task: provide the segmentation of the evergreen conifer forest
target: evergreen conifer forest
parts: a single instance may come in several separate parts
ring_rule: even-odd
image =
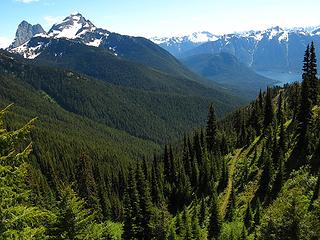
[[[61,126],[76,123],[77,119],[55,107],[56,103],[46,103],[54,105],[44,111],[56,111],[56,119],[52,118],[53,124],[42,126],[36,118],[31,120],[29,110],[9,105],[1,110],[1,172],[1,222],[0,233],[1,239],[320,239],[320,174],[320,124],[319,85],[314,44],[306,49],[303,61],[303,81],[281,87],[269,87],[265,93],[261,91],[256,100],[218,120],[214,104],[209,105],[206,125],[184,135],[182,139],[162,147],[141,140],[137,143],[124,134],[103,128],[87,128],[92,124],[88,119],[80,122],[84,128],[79,130],[55,128],[55,123],[61,121]],[[108,137],[124,139],[121,144],[132,151],[126,151],[112,163],[107,157],[109,153],[100,148],[105,144],[100,131],[110,132]],[[10,74],[1,76],[3,88],[7,78],[13,83],[18,76]],[[118,154],[122,146],[105,146]],[[93,136],[84,137],[90,130]],[[80,143],[84,146],[72,146]]]
[[[97,27],[78,12],[57,23],[47,33],[39,24],[32,25],[25,21],[20,24],[13,43],[5,49],[0,49],[0,240],[320,240],[320,82],[317,66],[317,53],[320,40],[320,28],[307,35],[300,28],[299,38],[292,37],[296,32],[289,32],[287,36],[274,41],[268,35],[283,31],[278,27],[259,33],[267,56],[259,52],[252,59],[252,67],[241,61],[241,57],[249,61],[243,51],[258,38],[247,33],[249,39],[246,44],[234,42],[233,35],[213,36],[206,43],[190,42],[193,38],[168,39],[157,44],[145,38],[122,35]],[[287,61],[286,68],[303,70],[300,79],[295,82],[282,84],[258,73],[254,67],[274,66],[265,59],[282,55],[267,44],[281,44],[286,41],[287,58],[294,58],[304,46],[298,66],[295,60]],[[288,38],[303,41],[294,50]],[[23,0],[15,4],[28,4],[41,1]],[[275,59],[279,68],[285,67],[282,59]],[[168,50],[187,58],[176,59]],[[219,43],[222,51],[217,54],[214,46]],[[225,46],[222,38],[231,40]],[[202,37],[211,33],[201,32]],[[181,52],[184,43],[186,52]],[[202,54],[191,55],[194,51]]]

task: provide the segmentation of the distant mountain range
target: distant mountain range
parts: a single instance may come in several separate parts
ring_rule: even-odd
[[[146,65],[153,68],[175,75],[181,75],[186,76],[190,75],[190,71],[185,68],[170,54],[149,40],[141,37],[134,37],[117,34],[101,28],[98,28],[79,13],[77,14],[73,14],[67,17],[62,21],[53,25],[47,33],[43,31],[35,31],[30,34],[27,30],[30,24],[20,24],[16,33],[16,39],[22,38],[25,40],[18,42],[21,44],[11,44],[7,50],[13,53],[17,53],[29,59],[36,59],[43,51],[49,47],[53,40],[58,39],[66,39],[71,41],[83,43],[88,46],[98,47],[107,50],[114,55],[129,60]],[[57,58],[62,53],[58,51],[56,52]]]
[[[178,58],[188,57],[200,54],[217,54],[221,52],[226,52],[231,54],[238,58],[241,62],[258,71],[277,71],[300,72],[301,66],[301,58],[303,55],[307,44],[314,40],[317,48],[317,54],[320,55],[320,26],[316,27],[286,29],[278,27],[271,28],[261,31],[252,31],[222,35],[216,35],[206,32],[202,32],[197,39],[191,36],[197,36],[197,33],[187,36],[181,37],[159,38],[150,38],[157,44],[167,50]]]
[[[181,59],[182,63],[183,63],[193,71],[198,74],[210,80],[213,80],[231,89],[236,92],[240,95],[244,96],[245,95],[253,98],[256,96],[258,89],[264,89],[271,85],[278,83],[270,79],[262,76],[258,74],[251,68],[242,63],[234,56],[226,52],[222,52],[217,54],[202,54],[194,55]]]
[[[2,53],[4,72],[12,72],[19,80],[19,84],[27,83],[33,89],[46,96],[65,110],[72,113],[127,133],[132,136],[158,143],[163,143],[176,139],[205,121],[207,107],[213,102],[220,117],[248,101],[241,97],[237,97],[234,91],[214,82],[209,82],[190,70],[168,52],[148,39],[117,34],[104,29],[98,28],[80,14],[72,14],[53,26],[48,32],[40,31],[29,31],[31,24],[20,24],[16,33],[16,38],[7,51]],[[19,107],[22,103],[13,97],[9,102],[15,102]],[[16,39],[24,39],[18,43]]]

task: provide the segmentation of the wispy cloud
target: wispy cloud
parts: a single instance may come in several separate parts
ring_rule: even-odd
[[[44,17],[45,23],[45,27],[50,27],[54,24],[64,19],[64,17],[62,16],[46,16]]]
[[[17,0],[15,1],[27,4],[35,2],[38,2],[40,0]]]
[[[0,35],[0,48],[4,48],[3,49],[8,47],[10,45],[11,41],[10,39],[6,37],[1,37]]]

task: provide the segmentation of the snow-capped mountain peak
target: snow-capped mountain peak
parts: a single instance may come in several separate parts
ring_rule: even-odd
[[[205,31],[201,31],[203,32],[197,32],[190,34],[192,35],[187,36],[190,41],[196,43],[201,43],[210,41],[214,41],[218,39],[218,37],[209,32]]]
[[[75,14],[73,14],[67,17],[62,21],[59,23],[54,24],[50,30],[49,30],[48,34],[50,37],[59,38],[75,39],[80,37],[86,33],[88,32],[92,32],[97,29],[96,28],[90,21],[86,19],[79,13]]]
[[[214,41],[218,39],[219,38],[215,35],[209,32],[205,31],[198,31],[200,32],[195,32],[188,35],[183,36],[167,37],[154,37],[150,39],[157,44],[165,43],[165,42],[169,43],[170,42],[177,43],[181,43],[189,41],[190,42],[197,44],[206,42],[210,41]]]
[[[19,44],[11,45],[14,46],[7,49],[12,52],[17,53],[27,58],[31,59],[35,58],[40,55],[45,48],[50,45],[50,40],[63,38],[69,40],[73,40],[85,44],[89,46],[98,47],[106,43],[110,33],[109,31],[104,29],[98,28],[90,21],[83,17],[80,13],[75,13],[77,14],[72,14],[61,21],[57,23],[52,26],[48,33],[41,31],[37,31],[33,33],[29,38]],[[116,47],[112,45],[110,51],[115,55],[119,54],[115,51]]]

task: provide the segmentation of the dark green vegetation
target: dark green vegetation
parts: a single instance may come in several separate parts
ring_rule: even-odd
[[[93,79],[67,70],[59,70],[44,66],[34,66],[14,58],[12,60],[8,54],[2,53],[2,72],[9,74],[11,78],[16,78],[15,84],[23,83],[44,96],[46,95],[61,107],[68,111],[114,128],[123,130],[134,136],[160,143],[171,141],[205,120],[205,108],[212,100],[217,104],[220,116],[234,108],[236,104],[236,98],[232,99],[230,95],[220,93],[190,80],[185,82],[176,80],[175,84],[171,84],[169,75],[165,77],[160,73],[158,79],[156,73],[148,77],[132,74],[130,70],[122,73],[119,67],[111,72],[110,80],[111,84]],[[136,90],[133,86],[123,87],[129,84],[142,86]],[[15,93],[10,100],[16,104]],[[96,48],[85,47],[93,52]],[[113,67],[119,66],[113,63]],[[136,66],[135,72],[139,71]]]
[[[2,88],[1,97],[5,100],[4,105],[14,100],[18,103],[18,115],[7,119],[7,130],[3,124],[0,129],[1,159],[0,175],[5,181],[1,182],[0,191],[6,193],[0,201],[1,211],[0,236],[6,239],[55,239],[255,239],[320,239],[320,201],[319,196],[320,176],[320,127],[319,82],[313,44],[305,53],[303,83],[270,88],[246,107],[237,110],[219,122],[216,117],[216,104],[210,105],[205,128],[199,128],[178,143],[164,146],[163,153],[150,158],[151,152],[158,147],[150,141],[143,141],[118,130],[108,128],[90,115],[81,114],[65,106],[70,100],[63,102],[65,95],[64,89],[79,83],[92,81],[101,88],[106,84],[71,72],[19,64],[4,53],[1,58]],[[41,104],[39,126],[31,131],[30,138],[26,136],[35,120],[21,128],[21,121],[26,122]],[[75,96],[81,96],[81,90],[89,85],[84,85],[73,92],[69,89]],[[50,71],[50,75],[42,75],[40,71]],[[124,145],[132,152],[121,150]],[[28,143],[33,139],[33,151]],[[46,116],[45,124],[40,120]],[[110,133],[103,138],[104,131]],[[27,154],[31,154],[26,164]],[[15,218],[22,213],[23,218]],[[41,82],[41,76],[47,80]],[[91,129],[93,136],[87,133]],[[105,151],[101,150],[101,146],[105,146]]]
[[[94,78],[119,86],[128,87],[141,90],[159,93],[172,93],[182,95],[207,97],[231,105],[240,99],[230,96],[229,92],[216,84],[211,88],[205,87],[200,77],[188,70],[176,60],[175,64],[171,63],[172,58],[171,54],[165,57],[158,63],[168,62],[169,61],[168,65],[176,71],[166,69],[146,67],[149,65],[142,65],[135,62],[129,61],[125,58],[116,57],[112,52],[101,48],[89,47],[81,43],[62,39],[52,39],[50,44],[35,60],[36,64],[55,66],[66,69],[70,69]]]
[[[182,59],[182,62],[193,71],[201,76],[214,81],[221,84],[225,85],[239,95],[245,96],[250,99],[254,99],[256,96],[259,89],[265,89],[269,86],[275,84],[274,80],[269,79],[259,75],[251,69],[244,64],[240,62],[237,58],[232,55],[228,53],[222,53],[218,54],[205,54],[195,55]]]

